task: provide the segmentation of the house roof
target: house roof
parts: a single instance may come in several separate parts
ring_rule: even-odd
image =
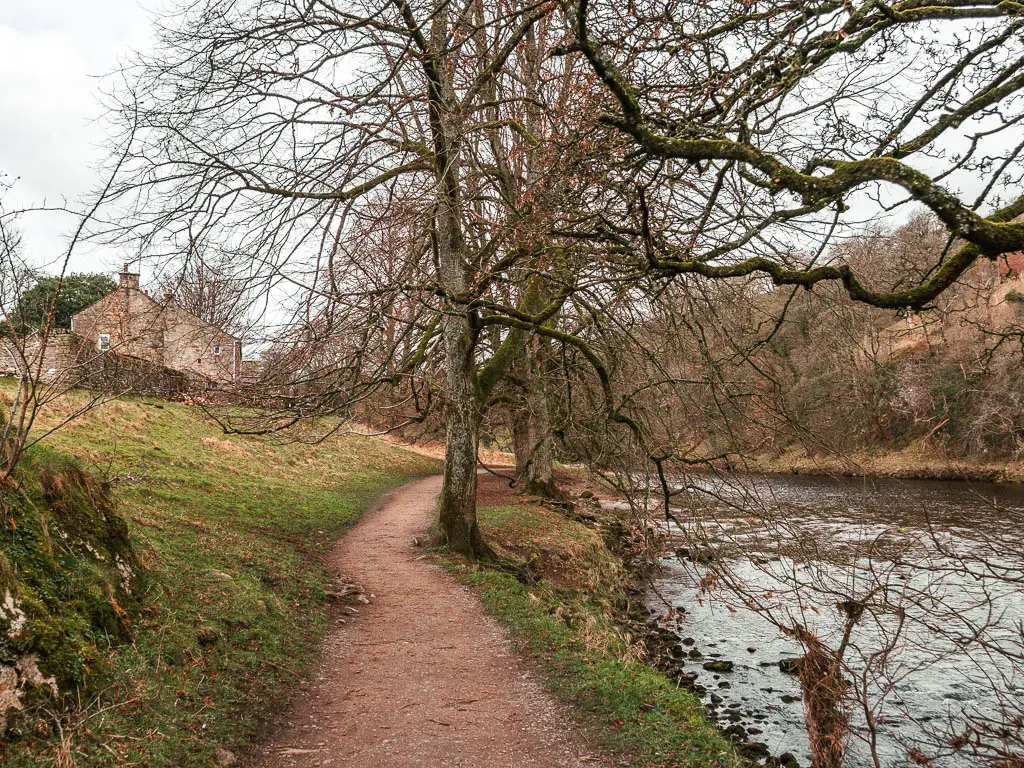
[[[169,292],[166,296],[166,300],[162,302],[158,301],[146,291],[140,289],[132,285],[125,285],[122,279],[122,284],[112,291],[73,315],[73,319],[77,318],[84,313],[118,293],[122,291],[126,291],[144,298],[160,311],[165,311],[168,307],[187,316],[203,326],[222,335],[226,335],[234,341],[242,341],[237,336],[189,312],[178,304]],[[133,277],[137,279],[139,275],[125,271],[121,273],[121,277]]]

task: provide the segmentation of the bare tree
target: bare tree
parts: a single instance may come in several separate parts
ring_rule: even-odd
[[[246,283],[246,273],[236,274],[237,265],[246,261],[230,254],[219,254],[216,259],[204,258],[200,253],[189,253],[180,265],[168,264],[174,269],[173,274],[164,274],[159,281],[158,292],[173,296],[177,305],[191,314],[220,329],[234,333],[240,332],[245,324],[245,318],[250,298]]]
[[[919,309],[932,301],[980,258],[994,259],[1024,246],[1024,198],[1015,191],[1024,146],[1013,133],[1021,118],[1021,20],[1007,7],[988,2],[931,6],[866,3],[858,6],[828,3],[736,9],[725,2],[664,13],[660,5],[635,4],[623,16],[615,6],[585,1],[562,4],[575,29],[575,49],[582,51],[613,97],[614,107],[600,119],[628,135],[654,164],[645,181],[634,222],[648,269],[667,276],[693,274],[722,279],[762,273],[778,285],[812,286],[823,281],[839,281],[853,299],[881,307]],[[887,290],[867,287],[849,264],[821,265],[792,257],[771,240],[800,225],[825,240],[848,210],[856,192],[867,189],[894,204],[913,200],[926,206],[961,244],[914,284]],[[683,183],[707,192],[682,202],[674,191]],[[957,183],[979,189],[973,200],[954,191]],[[708,224],[722,235],[714,248],[707,245]],[[954,24],[965,36],[950,34]],[[609,52],[619,51],[622,65]]]
[[[0,372],[13,380],[13,387],[0,400],[0,480],[8,480],[27,450],[110,396],[110,392],[102,386],[81,396],[64,409],[55,408],[56,402],[83,380],[83,372],[94,369],[100,357],[96,351],[80,344],[65,330],[58,327],[57,308],[60,303],[69,260],[85,225],[95,210],[83,212],[67,211],[79,225],[60,261],[53,290],[48,293],[39,322],[26,329],[19,311],[24,295],[36,282],[36,273],[25,257],[19,221],[27,211],[5,209],[3,197],[9,186],[0,179]],[[52,411],[44,426],[40,424],[40,417],[46,408]],[[98,384],[101,380],[95,377],[91,383]]]
[[[698,547],[713,543],[714,518],[690,524],[672,511],[689,466],[731,456],[738,463],[751,441],[808,436],[790,411],[785,381],[756,351],[775,340],[800,291],[833,281],[858,303],[903,311],[932,306],[978,262],[1021,249],[1024,202],[1013,189],[1021,174],[1020,149],[1011,132],[1021,119],[1019,21],[1004,8],[960,5],[926,13],[904,5],[733,7],[725,4],[678,9],[632,4],[627,9],[586,2],[564,6],[577,34],[574,49],[583,51],[612,96],[612,107],[601,119],[635,141],[641,159],[620,169],[621,217],[597,222],[593,235],[609,245],[606,257],[623,276],[630,266],[643,298],[609,312],[564,340],[594,362],[600,386],[593,396],[621,427],[602,434],[599,418],[577,411],[577,444],[596,468],[616,472],[616,482],[645,510],[653,494]],[[1019,639],[985,622],[975,624],[979,645],[964,641],[971,632],[940,630],[941,622],[965,614],[946,594],[945,567],[931,547],[893,556],[915,564],[924,581],[903,589],[881,560],[865,574],[853,555],[829,560],[838,570],[767,574],[766,583],[752,585],[726,563],[713,565],[706,576],[761,610],[803,645],[811,662],[800,673],[816,766],[842,764],[852,701],[872,715],[894,688],[846,687],[844,673],[896,680],[896,648],[923,630],[934,633],[933,660],[954,648],[1014,658]],[[855,225],[873,195],[876,211],[910,202],[926,206],[942,224],[943,247],[924,250],[925,261],[891,250],[858,259],[829,245]],[[752,495],[736,508],[760,517],[781,542],[808,540],[767,502]],[[837,636],[821,637],[803,612],[824,600],[850,606]],[[932,29],[935,18],[974,22],[967,40]],[[920,65],[905,80],[890,69],[911,54]],[[772,300],[750,300],[773,286],[796,286]],[[973,185],[977,197],[960,199],[953,184]],[[765,331],[752,341],[740,327],[761,324]],[[637,475],[643,459],[653,464],[652,475]],[[863,343],[854,323],[848,349]],[[968,151],[951,155],[961,136]],[[866,101],[886,105],[876,110],[860,106]],[[811,562],[822,553],[814,550],[800,561]],[[823,287],[834,306],[848,309]],[[747,302],[728,301],[730,290]]]
[[[552,58],[548,53],[566,39],[553,4],[496,6],[479,0],[459,9],[444,1],[379,5],[205,0],[191,4],[164,29],[157,53],[128,69],[120,116],[135,140],[124,147],[132,158],[120,178],[119,199],[135,212],[130,222],[111,233],[131,231],[154,260],[168,259],[201,241],[205,253],[243,254],[255,272],[248,286],[280,297],[275,324],[310,329],[301,345],[312,355],[312,341],[336,333],[362,338],[357,354],[335,362],[331,383],[318,374],[321,414],[409,375],[434,352],[442,361],[447,453],[440,514],[441,535],[454,550],[473,556],[489,556],[475,518],[476,457],[481,420],[500,378],[523,350],[531,329],[551,321],[573,286],[583,247],[560,236],[601,171],[587,162],[601,156],[591,120],[595,90],[579,56]],[[400,267],[387,274],[361,258],[367,249],[353,239],[391,216],[407,222]]]

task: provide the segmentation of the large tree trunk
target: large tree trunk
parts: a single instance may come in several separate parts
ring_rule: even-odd
[[[527,388],[527,410],[529,415],[530,453],[522,480],[524,493],[555,499],[563,498],[555,482],[553,468],[553,437],[551,429],[549,407],[545,382],[542,379],[542,373],[535,370],[534,375]]]
[[[563,495],[554,480],[553,463],[553,437],[551,426],[546,377],[547,363],[547,347],[545,340],[535,337],[528,342],[524,349],[520,376],[524,389],[524,406],[513,413],[512,426],[513,448],[516,460],[515,476],[526,494],[561,500]]]
[[[452,551],[471,559],[492,559],[494,554],[484,541],[478,528],[476,512],[477,456],[481,415],[480,401],[477,389],[475,364],[470,346],[468,320],[465,315],[452,313],[446,319],[443,331],[446,357],[446,445],[444,479],[440,498],[439,519],[439,534]]]
[[[481,536],[476,519],[477,453],[482,409],[468,308],[462,302],[450,301],[442,328],[445,358],[446,394],[446,448],[444,477],[440,500],[438,525],[440,537],[453,551],[470,559],[492,559],[494,555]],[[462,117],[447,74],[436,57],[432,75],[435,79],[430,106],[432,131],[435,142],[437,170],[436,241],[439,276],[450,296],[460,295],[471,281],[461,216],[461,178],[459,132]],[[439,0],[431,25],[431,43],[436,55],[445,48],[448,5]]]
[[[510,418],[510,427],[515,465],[514,475],[517,480],[525,476],[529,463],[532,446],[532,426],[529,412],[525,404],[511,409]]]

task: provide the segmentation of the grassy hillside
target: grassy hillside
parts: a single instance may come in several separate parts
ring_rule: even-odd
[[[127,519],[141,573],[135,593],[141,608],[126,620],[130,642],[101,634],[87,655],[94,660],[74,707],[48,698],[17,718],[0,749],[0,761],[6,766],[216,766],[218,750],[239,750],[271,712],[279,711],[286,685],[306,669],[324,632],[331,575],[322,558],[326,550],[380,492],[415,475],[437,471],[437,461],[359,435],[333,438],[322,444],[282,444],[280,439],[224,436],[194,408],[144,399],[111,402],[52,436],[42,454],[75,456],[84,470],[109,482],[117,509]]]

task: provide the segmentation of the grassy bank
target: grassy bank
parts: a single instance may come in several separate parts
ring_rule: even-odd
[[[1024,482],[1024,462],[1002,461],[987,462],[945,456],[940,450],[925,444],[915,444],[902,449],[880,449],[873,451],[864,450],[845,454],[810,454],[799,446],[790,447],[780,454],[761,454],[748,460],[743,469],[754,472],[812,475],[861,476],[906,479],[962,480],[982,482]]]
[[[699,697],[678,687],[644,662],[644,644],[620,622],[627,609],[627,579],[621,560],[611,552],[593,526],[574,520],[554,510],[497,491],[494,483],[485,483],[479,515],[484,536],[504,555],[523,564],[537,579],[526,585],[509,574],[445,559],[445,564],[480,595],[487,610],[507,626],[519,650],[536,665],[553,694],[569,706],[590,743],[627,766],[741,766],[733,747],[705,719]]]
[[[48,450],[74,456],[86,471],[103,476],[110,484],[118,511],[127,519],[141,573],[136,593],[140,609],[129,621],[127,642],[111,638],[92,650],[93,670],[79,702],[51,701],[21,715],[0,750],[3,766],[208,766],[248,743],[271,714],[280,710],[289,685],[307,670],[326,628],[326,608],[331,577],[323,556],[327,549],[383,490],[439,468],[436,461],[358,435],[332,439],[320,445],[284,444],[269,438],[225,437],[193,408],[144,399],[116,401],[89,413],[51,438]]]

